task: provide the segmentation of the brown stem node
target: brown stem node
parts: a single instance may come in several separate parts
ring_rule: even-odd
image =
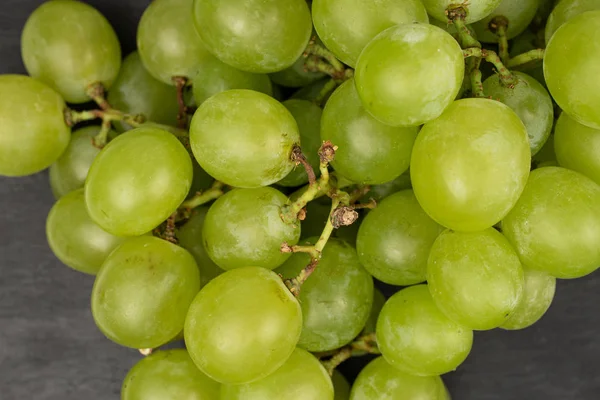
[[[358,219],[359,215],[352,206],[343,206],[338,208],[331,214],[331,221],[334,228],[337,229],[343,226],[348,226],[354,223]]]
[[[324,141],[320,148],[318,152],[321,163],[330,163],[334,160],[336,149],[337,151],[338,147],[334,145],[331,141],[327,140],[325,141]]]

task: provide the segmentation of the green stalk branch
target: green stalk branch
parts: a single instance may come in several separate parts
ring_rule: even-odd
[[[519,67],[531,62],[536,61],[543,60],[545,51],[544,49],[535,49],[521,54],[509,60],[505,65],[509,68],[514,68]]]
[[[481,98],[485,97],[482,80],[482,74],[479,68],[474,68],[470,73],[471,89],[474,97],[481,97]]]
[[[331,377],[334,371],[340,364],[354,356],[360,356],[365,354],[381,354],[378,348],[375,333],[372,333],[358,338],[350,344],[340,349],[327,360],[321,362]]]
[[[191,215],[192,210],[198,207],[218,198],[224,194],[224,189],[225,185],[221,182],[215,181],[210,189],[204,191],[198,192],[191,198],[183,202],[179,208],[178,213],[179,213],[178,220],[188,219]]]
[[[95,147],[99,149],[102,149],[106,144],[108,140],[108,135],[112,126],[110,120],[104,119],[103,119],[100,132],[95,136],[93,137],[92,142]]]
[[[352,77],[354,72],[351,68],[346,68],[344,64],[337,59],[334,54],[324,47],[316,43],[314,37],[309,43],[303,54],[306,59],[305,64],[305,70],[315,72],[322,72],[332,77],[337,82],[342,82]]]
[[[112,108],[106,99],[105,94],[105,90],[103,84],[99,82],[96,82],[89,85],[86,89],[86,94],[99,106],[101,110],[108,110]]]
[[[316,98],[312,101],[318,105],[322,107],[325,102],[325,101],[333,91],[337,88],[338,84],[336,80],[332,78],[326,83],[320,91]]]
[[[516,79],[514,75],[506,68],[496,53],[492,51],[475,47],[471,47],[463,50],[463,54],[465,58],[471,57],[475,57],[486,60],[494,65],[500,77],[500,80],[503,85],[509,87],[513,87],[516,83]]]
[[[498,38],[499,52],[499,57],[503,63],[507,63],[509,59],[509,53],[507,33],[509,22],[507,18],[503,16],[496,16],[489,22],[488,26],[491,32],[496,34]]]

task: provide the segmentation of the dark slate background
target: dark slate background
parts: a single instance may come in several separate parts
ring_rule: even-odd
[[[118,400],[122,378],[139,357],[134,351],[120,347],[105,339],[95,326],[89,310],[89,296],[94,279],[67,269],[53,256],[46,242],[44,229],[46,216],[54,201],[50,191],[46,171],[33,176],[16,179],[0,177],[0,400]],[[474,349],[466,363],[456,372],[444,377],[455,400],[528,400],[532,399],[555,400],[591,400],[600,398],[600,312],[600,273],[579,280],[559,282],[554,304],[543,320],[531,328],[520,332],[491,331],[476,334]],[[19,47],[20,32],[27,17],[42,0],[0,0],[0,73],[24,73]],[[134,48],[137,21],[149,1],[135,0],[95,0],[88,1],[108,17],[121,39],[125,55]],[[354,360],[344,366],[343,372],[351,378],[358,373],[360,362]]]

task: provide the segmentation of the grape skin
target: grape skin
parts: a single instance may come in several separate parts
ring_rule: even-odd
[[[522,33],[532,21],[537,11],[540,0],[502,0],[496,9],[490,14],[483,19],[472,24],[472,27],[476,32],[478,40],[487,43],[497,43],[499,37],[489,29],[489,24],[496,16],[504,16],[508,21],[508,26],[506,30],[506,37],[510,40]]]
[[[471,24],[484,18],[494,11],[500,4],[503,0],[470,0],[466,3],[465,0],[421,0],[430,16],[435,18],[442,22],[447,22],[446,10],[451,6],[462,6],[466,8],[467,14],[464,23]]]

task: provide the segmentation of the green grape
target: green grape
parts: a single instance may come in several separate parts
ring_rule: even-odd
[[[176,126],[178,110],[177,93],[175,88],[157,80],[145,70],[139,54],[136,50],[124,59],[118,76],[107,96],[107,100],[112,107],[123,112],[131,114],[142,114],[146,119],[155,123]],[[129,125],[120,121],[113,121],[114,128],[122,132],[133,128]]]
[[[194,0],[153,0],[145,10],[139,22],[137,33],[137,46],[142,61],[145,67],[152,76],[166,84],[173,85],[173,77],[186,77],[192,80],[196,75],[200,62],[210,55],[194,26],[192,14],[191,15]]]
[[[501,328],[509,330],[515,330],[527,328],[542,318],[549,308],[554,297],[556,285],[556,279],[545,272],[527,269],[524,272],[525,280],[523,294],[521,299],[517,306],[505,323],[501,325]]]
[[[269,74],[272,81],[277,84],[286,87],[297,88],[306,86],[325,77],[325,73],[308,71],[305,70],[305,63],[306,59],[304,56],[300,56],[293,65],[281,71]]]
[[[330,80],[328,77],[324,79],[318,80],[314,82],[303,87],[294,93],[289,99],[298,99],[314,101],[320,94],[321,91],[324,87]],[[324,99],[323,104],[325,103],[329,96]]]
[[[203,400],[214,400],[219,398],[221,385],[205,375],[197,368],[185,350],[181,349],[174,349],[165,351],[158,351],[142,359],[130,370],[125,379],[121,391],[121,400],[180,400],[184,399]]]
[[[304,0],[194,0],[193,16],[198,32],[209,50],[222,61],[238,69],[258,73],[270,73],[280,71],[293,65],[306,48],[312,31],[312,26],[309,8]]]
[[[186,345],[191,356],[200,370],[219,382],[230,384],[242,384],[252,382],[267,377],[283,365],[293,352],[298,341],[302,327],[302,313],[298,302],[277,274],[266,269],[255,267],[246,267],[225,272],[207,284],[194,299],[187,316],[184,331]]]
[[[88,214],[85,202],[83,189],[78,189],[62,196],[51,209],[46,222],[46,232],[49,245],[55,255],[66,265],[78,271],[90,274],[96,274],[109,254],[126,239],[114,236],[104,231],[92,221]]]
[[[357,249],[359,260],[368,272],[380,281],[393,285],[407,286],[426,281],[427,261],[431,247],[443,228],[430,218],[423,210],[419,204],[412,190],[405,190],[387,197],[374,209],[369,212],[360,226],[357,241]]]
[[[21,40],[21,49],[23,61],[28,74],[52,87],[69,103],[83,103],[91,100],[86,93],[87,87],[94,83],[101,83],[107,90],[117,77],[121,64],[121,50],[117,36],[110,24],[103,15],[91,6],[83,2],[67,0],[54,0],[44,2],[30,15],[23,29]]]
[[[551,95],[562,110],[579,123],[600,130],[600,81],[597,77],[598,67],[600,60],[600,10],[584,13],[572,18],[558,29],[548,44],[545,52],[543,64],[545,79]]]
[[[573,17],[588,11],[600,10],[600,0],[559,0],[555,6],[549,16],[545,28],[545,41],[547,45],[551,38],[558,28]]]
[[[344,376],[338,371],[334,370],[332,377],[332,380],[334,388],[334,400],[349,400],[350,396],[350,386],[348,382]]]
[[[391,181],[406,171],[409,167],[412,148],[418,132],[418,127],[393,127],[385,124],[372,117],[363,106],[356,90],[354,79],[349,79],[338,88],[330,98],[323,112],[321,123],[321,139],[330,141],[338,147],[332,165],[336,171],[354,182],[366,184],[379,184]]]
[[[373,295],[373,301],[370,313],[366,323],[362,331],[361,335],[365,335],[373,333],[376,331],[377,320],[382,309],[386,301],[384,296],[379,289],[375,288]]]
[[[98,154],[89,171],[85,187],[85,197],[90,216],[102,229],[119,236],[136,236],[150,231],[170,216],[182,202],[188,193],[192,179],[192,165],[189,155],[181,143],[169,132],[154,127],[142,127],[124,133],[113,140]]]
[[[6,74],[0,76],[0,121],[0,175],[9,176],[20,176],[29,175],[40,171],[48,167],[57,160],[67,147],[70,139],[70,128],[66,125],[63,113],[66,106],[63,99],[52,89],[44,84],[27,76]]]
[[[512,87],[508,87],[501,84],[498,74],[495,74],[485,80],[483,84],[484,91],[486,95],[507,105],[517,114],[525,126],[528,134],[530,150],[532,155],[536,154],[541,148],[546,141],[551,132],[554,121],[554,116],[552,99],[544,87],[536,80],[525,73],[512,71],[513,75],[517,78],[517,83]]]
[[[463,233],[447,230],[436,239],[429,256],[427,273],[429,288],[435,304],[451,319],[469,328],[476,330],[489,330],[502,325],[517,306],[522,294],[524,282],[524,274],[519,258],[507,240],[492,227],[479,232]]]
[[[484,18],[493,12],[500,4],[503,0],[472,0],[468,1],[462,0],[421,0],[430,16],[440,21],[444,22],[448,21],[446,10],[460,7],[466,10],[466,14],[465,23],[471,24]]]
[[[355,67],[362,50],[375,36],[386,29],[396,25],[405,24],[410,24],[415,22],[428,23],[429,19],[426,10],[420,0],[381,0],[376,2],[360,0],[315,0],[312,6],[312,12],[314,25],[319,37],[329,50],[333,52],[338,59],[352,67]]]
[[[395,26],[384,31],[375,37],[362,51],[355,72],[356,88],[365,109],[377,119],[385,124],[395,126],[417,126],[436,118],[445,110],[458,94],[464,77],[464,60],[461,48],[451,35],[436,26],[420,23]]]
[[[298,242],[300,235],[300,224],[287,224],[280,217],[283,207],[289,203],[288,198],[276,189],[269,187],[250,189],[235,189],[222,196],[211,206],[206,215],[202,233],[205,250],[210,257],[219,267],[228,270],[249,266],[255,266],[271,269],[277,268],[290,257],[290,253],[281,253],[280,248],[283,241],[293,246]]]
[[[543,43],[540,43],[540,38],[532,30],[527,30],[512,40],[510,48],[510,57],[513,58],[528,51],[540,48]],[[522,69],[526,71],[528,75],[534,78],[545,87],[546,87],[543,71],[543,64],[542,60],[536,60],[526,64]]]
[[[278,101],[264,94],[249,90],[240,90],[236,89],[216,94],[201,105],[192,118],[190,129],[190,143],[195,157],[202,168],[215,178],[231,186],[251,188],[270,185],[284,178],[295,167],[290,155],[293,147],[301,141],[297,124],[290,112]]]
[[[109,339],[123,346],[141,349],[158,347],[167,343],[179,334],[183,328],[186,315],[192,301],[200,289],[200,279],[197,266],[192,256],[182,248],[159,238],[148,236],[127,239],[109,255],[98,272],[92,292],[91,304],[93,317],[98,327]]]
[[[424,126],[418,136],[413,150],[411,164],[411,180],[416,197],[425,211],[440,224],[457,231],[479,231],[492,226],[501,220],[515,204],[522,192],[529,174],[531,156],[526,128],[518,117],[508,106],[493,100],[478,98],[455,101],[442,116]]]
[[[319,175],[319,167],[320,161],[318,153],[321,143],[320,132],[322,112],[321,108],[312,102],[307,100],[290,99],[282,103],[288,110],[294,118],[297,123],[300,135],[300,140],[302,144],[302,151],[308,161],[317,175]],[[302,165],[298,165],[285,177],[277,183],[279,185],[289,187],[293,187],[302,185],[308,182],[308,176]]]
[[[259,380],[249,383],[238,385],[223,385],[220,400],[280,400],[284,398],[288,400],[334,400],[334,390],[332,382],[326,370],[316,357],[301,348],[296,348],[284,364],[273,373]]]
[[[410,172],[408,169],[407,171],[395,179],[391,181],[378,185],[372,185],[368,193],[365,194],[361,199],[362,202],[367,202],[371,199],[375,200],[378,203],[385,198],[393,194],[403,190],[412,189],[412,186],[410,178]]]
[[[201,104],[213,95],[232,89],[248,89],[263,93],[272,96],[273,92],[271,81],[267,75],[248,72],[237,69],[227,64],[212,56],[204,58],[198,65],[198,70],[193,81],[193,93],[197,104]]]
[[[582,277],[596,270],[600,265],[600,191],[600,187],[592,180],[577,172],[557,167],[544,167],[532,172],[524,192],[515,206],[502,222],[502,230],[517,252],[524,266],[534,269],[544,271],[558,278],[568,279]]]
[[[494,18],[501,16],[506,18],[508,22],[506,33],[507,39],[513,39],[524,31],[531,22],[536,14],[540,0],[501,0],[500,5],[484,18],[474,23],[472,27],[476,32],[478,40],[487,43],[498,43],[498,36],[490,30],[490,24]]]
[[[432,298],[427,285],[417,285],[402,290],[393,295],[385,304],[377,322],[377,341],[379,349],[388,363],[404,372],[420,376],[436,376],[455,370],[467,357],[471,350],[473,339],[473,331],[451,320],[439,310]]]
[[[554,144],[557,158],[560,166],[582,173],[593,180],[600,185],[600,129],[594,129],[578,123],[565,113],[561,113],[555,128],[555,140]]]
[[[302,286],[299,299],[302,309],[304,323],[298,346],[312,352],[319,352],[333,350],[345,345],[354,339],[362,330],[369,316],[373,300],[374,285],[371,277],[360,264],[355,250],[347,243],[338,239],[330,238],[323,251],[321,260],[313,273]],[[305,253],[296,253],[285,263],[275,271],[286,279],[295,278],[310,262],[309,255]],[[311,238],[303,241],[303,244],[314,244],[318,238]]]
[[[353,385],[351,391],[350,400],[446,400],[446,389],[443,382],[439,376],[421,377],[408,374],[397,369],[386,362],[383,357],[378,357],[372,361],[361,371]]]

